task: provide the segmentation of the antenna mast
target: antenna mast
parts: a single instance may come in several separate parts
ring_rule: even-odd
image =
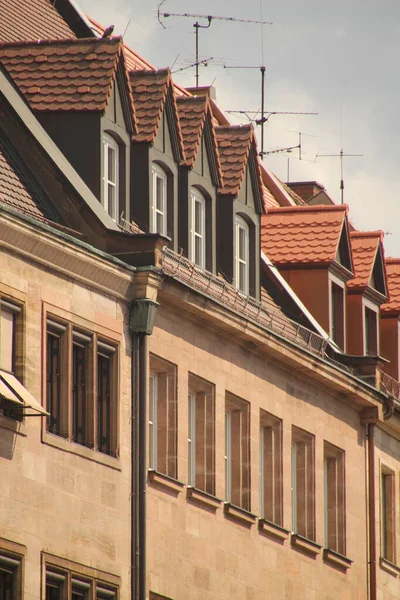
[[[343,165],[343,157],[361,157],[364,155],[362,154],[344,154],[344,153],[343,149],[341,149],[339,154],[318,154],[317,153],[316,158],[321,157],[331,157],[340,158],[340,167],[341,177],[340,181],[341,199],[341,204],[345,203],[344,202],[344,188]]]
[[[219,20],[231,22],[267,25],[272,25],[272,22],[263,21],[257,20],[239,19],[232,17],[186,13],[178,13],[160,12],[160,8],[163,3],[162,1],[158,7],[158,20],[163,27],[166,28],[160,18],[161,17],[166,18],[173,17],[197,19],[193,26],[195,28],[196,48],[196,57],[195,61],[196,71],[196,88],[199,84],[199,32],[199,28],[209,28],[213,20]],[[208,23],[207,25],[200,25],[198,19],[207,19]]]

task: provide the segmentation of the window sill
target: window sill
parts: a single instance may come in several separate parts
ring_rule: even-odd
[[[244,509],[230,503],[226,502],[224,504],[224,514],[228,517],[232,519],[248,526],[252,526],[256,521],[256,516]]]
[[[298,534],[292,533],[291,536],[291,544],[297,548],[311,555],[315,556],[319,554],[321,550],[322,546],[313,541]]]
[[[379,564],[381,568],[382,569],[390,574],[395,577],[398,577],[400,574],[400,567],[388,560],[382,557],[380,557]]]
[[[187,491],[187,499],[214,511],[215,511],[219,508],[221,504],[221,500],[210,494],[192,486],[188,486]]]
[[[16,434],[26,437],[27,435],[26,426],[25,422],[17,421],[15,419],[7,418],[9,417],[0,416],[0,427],[11,431]]]
[[[323,557],[324,561],[331,563],[336,566],[342,569],[347,570],[351,565],[353,561],[345,556],[332,550],[326,547],[323,551]]]
[[[148,481],[154,485],[163,488],[172,492],[176,494],[176,495],[180,493],[184,487],[184,484],[176,479],[152,469],[148,469]]]
[[[75,443],[57,435],[42,430],[42,443],[54,447],[58,449],[81,457],[116,470],[121,470],[119,459]]]
[[[260,518],[258,524],[259,531],[265,534],[279,539],[283,541],[287,539],[290,532],[286,529],[281,526],[274,523],[266,519]]]

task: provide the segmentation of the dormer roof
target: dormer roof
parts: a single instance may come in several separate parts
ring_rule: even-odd
[[[212,120],[212,114],[209,99],[205,96],[186,97],[182,96],[177,98],[177,102],[179,118],[185,153],[185,165],[192,168],[195,162],[202,136],[206,134],[206,141],[211,142],[214,159],[213,161],[216,178],[219,183],[222,179],[222,175],[218,153],[216,136]]]
[[[170,112],[167,115],[170,127],[172,126],[180,161],[184,155],[183,142],[178,117],[177,108],[173,84],[171,74],[169,69],[160,69],[158,70],[140,70],[130,71],[130,80],[135,106],[138,126],[135,141],[140,142],[153,143],[158,131],[165,108]]]
[[[269,208],[267,214],[262,216],[261,226],[261,247],[273,263],[283,266],[329,266],[335,261],[341,263],[348,263],[341,265],[351,272],[353,268],[349,243],[349,234],[347,217],[348,211],[347,205],[327,206],[298,206]],[[338,258],[341,253],[343,259]],[[342,247],[347,244],[347,248]]]
[[[385,303],[381,305],[381,309],[382,313],[387,314],[400,315],[400,258],[386,258],[385,261],[386,269],[389,300]]]
[[[354,278],[348,281],[348,288],[354,290],[363,290],[369,286],[382,294],[386,296],[387,292],[386,279],[386,273],[383,256],[383,231],[377,231],[369,232],[351,231],[350,236],[354,266]]]
[[[128,117],[133,128],[135,117],[132,95],[129,86],[122,53],[122,38],[116,37],[108,39],[76,39],[4,44],[0,44],[0,61],[3,65],[33,110],[38,112],[61,111],[95,111],[104,112],[107,106],[114,82],[122,75],[128,106]]]
[[[248,163],[251,156],[256,163],[256,175],[261,196],[262,184],[260,170],[257,156],[256,141],[253,127],[249,125],[243,126],[220,126],[215,128],[223,178],[223,182],[221,187],[218,192],[223,195],[237,195],[240,190]]]
[[[75,37],[75,33],[63,18],[57,9],[54,2],[50,2],[47,0],[37,0],[29,2],[19,3],[14,0],[2,0],[0,3],[0,41],[7,42],[28,40],[53,39],[63,39]]]

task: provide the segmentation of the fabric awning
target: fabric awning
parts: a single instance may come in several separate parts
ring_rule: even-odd
[[[3,396],[8,400],[17,404],[23,409],[30,408],[36,412],[38,416],[49,416],[49,414],[21,383],[17,380],[15,376],[8,372],[0,370],[0,395]],[[28,416],[34,416],[33,414]]]

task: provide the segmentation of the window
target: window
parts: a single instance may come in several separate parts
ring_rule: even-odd
[[[324,441],[324,503],[325,547],[338,553],[344,556],[346,552],[345,523],[345,481],[344,452],[338,448]]]
[[[226,399],[225,430],[225,468],[226,480],[225,485],[226,501],[236,506],[244,509],[250,512],[250,407],[249,403],[228,393]]]
[[[249,294],[249,229],[247,224],[241,216],[236,216],[235,221],[235,285],[238,290],[245,294]]]
[[[16,362],[16,348],[17,326],[21,313],[21,308],[17,305],[10,301],[1,300],[0,305],[0,369],[5,372],[15,374]],[[22,420],[22,409],[19,409],[17,403],[2,396],[0,403],[0,415],[8,417],[17,420]]]
[[[367,355],[371,355],[375,356],[379,354],[378,341],[378,318],[377,311],[370,308],[368,306],[364,306],[364,353]]]
[[[45,600],[119,600],[118,587],[114,582],[105,580],[108,575],[104,574],[104,580],[99,573],[89,568],[83,567],[62,559],[53,558],[54,565],[46,562]],[[113,581],[117,578],[112,577]]]
[[[333,340],[343,351],[344,349],[344,288],[331,280],[331,312],[330,325],[331,329],[330,333]]]
[[[189,374],[189,396],[188,400],[189,404],[188,409],[189,420],[188,427],[188,457],[189,461],[188,474],[188,481],[189,485],[213,495],[215,494],[215,419],[214,396],[214,386],[208,382],[196,376]]]
[[[22,567],[23,555],[11,550],[0,548],[0,600],[19,600],[22,596]],[[17,545],[4,540],[7,545],[9,547],[16,547]],[[3,540],[0,540],[1,544]]]
[[[103,139],[103,180],[104,184],[103,193],[103,206],[113,220],[117,221],[119,217],[118,197],[119,193],[118,170],[119,170],[119,150],[117,142],[109,135],[104,134]]]
[[[152,168],[152,182],[153,186],[151,211],[150,220],[150,231],[153,233],[158,233],[165,236],[167,235],[167,175],[157,164],[153,163]]]
[[[76,443],[113,456],[117,455],[117,362],[116,347],[98,338],[97,334],[91,334],[78,330],[69,323],[62,323],[48,318],[47,323],[47,361],[46,368],[47,390],[47,407],[50,415],[46,424],[49,432],[68,439]]]
[[[396,543],[395,545],[396,529],[395,500],[395,473],[383,466],[381,474],[381,524],[382,546],[382,557],[391,562],[396,564]]]
[[[191,214],[190,237],[189,256],[190,260],[200,267],[205,269],[206,261],[206,204],[205,199],[202,195],[196,188],[191,188]]]
[[[271,522],[281,526],[283,522],[282,489],[282,421],[262,410],[260,416],[260,509],[261,517]]]
[[[150,359],[149,413],[149,467],[154,470],[173,478],[177,478],[177,418],[176,395],[176,366],[151,354]]]
[[[314,453],[314,436],[296,427],[292,427],[292,526],[293,532],[315,542],[315,476]]]

